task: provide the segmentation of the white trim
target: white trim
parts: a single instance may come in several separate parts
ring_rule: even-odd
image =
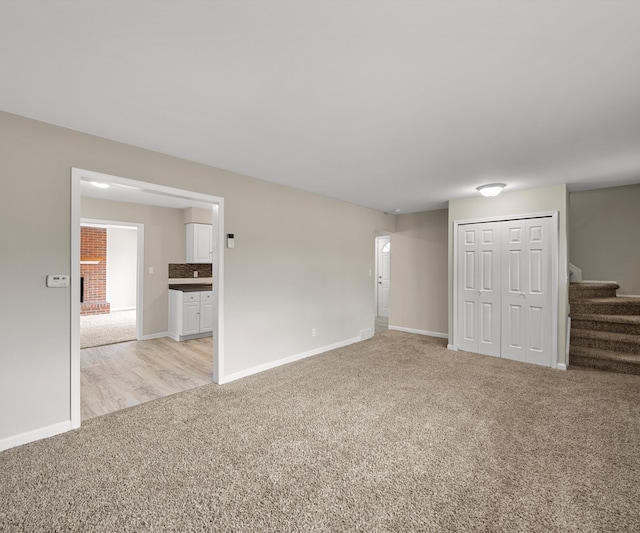
[[[458,351],[458,349],[451,344],[447,344],[447,349],[453,351]]]
[[[363,340],[359,337],[354,337],[349,339],[321,347],[274,361],[260,365],[225,376],[220,383],[227,383],[280,366],[323,353],[332,350],[347,346]]]
[[[170,337],[169,333],[167,332],[159,332],[161,333],[157,333],[144,335],[139,339],[142,340],[149,340],[166,337]]]
[[[71,288],[70,293],[71,301],[70,310],[71,314],[70,343],[70,429],[80,428],[81,422],[80,375],[80,241],[81,199],[80,176],[74,177],[74,172],[72,168],[71,179],[71,214],[70,218],[71,228]]]
[[[558,363],[556,367],[557,371],[558,370],[566,371],[568,366],[562,363]]]
[[[73,429],[71,421],[68,420],[63,422],[58,423],[22,433],[5,438],[0,440],[0,452],[11,448],[49,437],[66,432]]]
[[[456,323],[458,312],[456,275],[458,267],[458,227],[461,225],[531,219],[536,218],[551,218],[553,227],[552,236],[552,277],[551,281],[553,289],[551,311],[552,328],[551,337],[552,353],[551,368],[557,368],[559,355],[558,346],[558,315],[559,293],[559,278],[558,274],[559,264],[558,234],[559,228],[559,215],[557,211],[500,216],[458,220],[453,220],[453,256],[452,287],[453,309],[452,324],[453,350],[458,350],[458,334]]]
[[[217,245],[214,252],[213,263],[217,266],[213,272],[214,296],[218,319],[214,326],[212,354],[213,364],[213,381],[219,384],[223,378],[224,358],[224,247],[220,245],[224,240],[224,198],[160,185],[149,182],[144,182],[72,167],[71,172],[71,253],[70,257],[71,267],[71,335],[70,344],[71,348],[70,359],[71,363],[70,378],[70,429],[79,428],[81,423],[80,404],[80,353],[79,326],[80,304],[79,300],[80,248],[81,193],[80,182],[84,180],[96,180],[136,187],[142,190],[219,206],[217,209],[212,208],[212,221],[218,228]],[[146,337],[153,338],[167,336],[167,332]],[[142,290],[142,283],[139,283],[139,290]],[[143,253],[143,245],[138,251]],[[144,264],[143,258],[139,263]]]
[[[416,334],[434,337],[441,338],[448,338],[448,334],[423,330],[416,329],[389,325],[388,328],[390,330],[398,331]]]
[[[571,317],[569,314],[567,317],[566,333],[565,346],[565,360],[566,364],[563,364],[565,370],[570,363],[570,349],[571,327]],[[558,364],[558,368],[561,366]]]

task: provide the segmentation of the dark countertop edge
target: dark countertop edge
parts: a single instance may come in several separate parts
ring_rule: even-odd
[[[169,290],[178,290],[184,292],[191,292],[208,291],[212,291],[212,284],[169,284]]]

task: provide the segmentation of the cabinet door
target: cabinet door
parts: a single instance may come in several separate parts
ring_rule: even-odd
[[[191,223],[187,225],[187,263],[212,263],[213,255],[212,235],[213,237],[212,225],[206,224],[201,224]]]
[[[214,313],[214,308],[212,300],[202,300],[200,306],[200,332],[208,332],[213,331]]]
[[[183,312],[182,335],[189,335],[199,333],[200,329],[200,301],[190,301],[183,304]]]

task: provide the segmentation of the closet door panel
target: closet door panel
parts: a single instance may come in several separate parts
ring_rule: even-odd
[[[456,326],[459,333],[457,341],[459,349],[472,352],[477,352],[478,344],[478,327],[479,323],[478,308],[478,269],[477,265],[478,259],[478,226],[474,225],[461,225],[458,229],[458,261],[457,284],[458,289]]]
[[[503,253],[502,258],[504,272],[502,290],[502,315],[503,331],[501,347],[501,357],[521,361],[525,361],[526,337],[526,326],[525,289],[526,255],[524,241],[525,221],[520,220],[502,222]]]
[[[480,260],[479,265],[478,280],[479,292],[478,296],[479,306],[479,332],[478,353],[495,356],[500,356],[501,344],[501,314],[500,310],[501,286],[500,241],[501,243],[500,223],[484,223],[479,225],[479,244],[478,248]]]
[[[526,319],[529,328],[525,353],[525,361],[532,363],[548,366],[552,366],[552,347],[551,343],[552,335],[552,245],[552,225],[550,217],[526,220],[526,251],[527,263],[526,267],[527,283],[525,288],[526,306]]]

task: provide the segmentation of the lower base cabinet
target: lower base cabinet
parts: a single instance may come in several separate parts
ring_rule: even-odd
[[[178,341],[207,336],[212,334],[214,323],[213,291],[195,291],[187,292],[170,289],[169,294],[169,336]]]

